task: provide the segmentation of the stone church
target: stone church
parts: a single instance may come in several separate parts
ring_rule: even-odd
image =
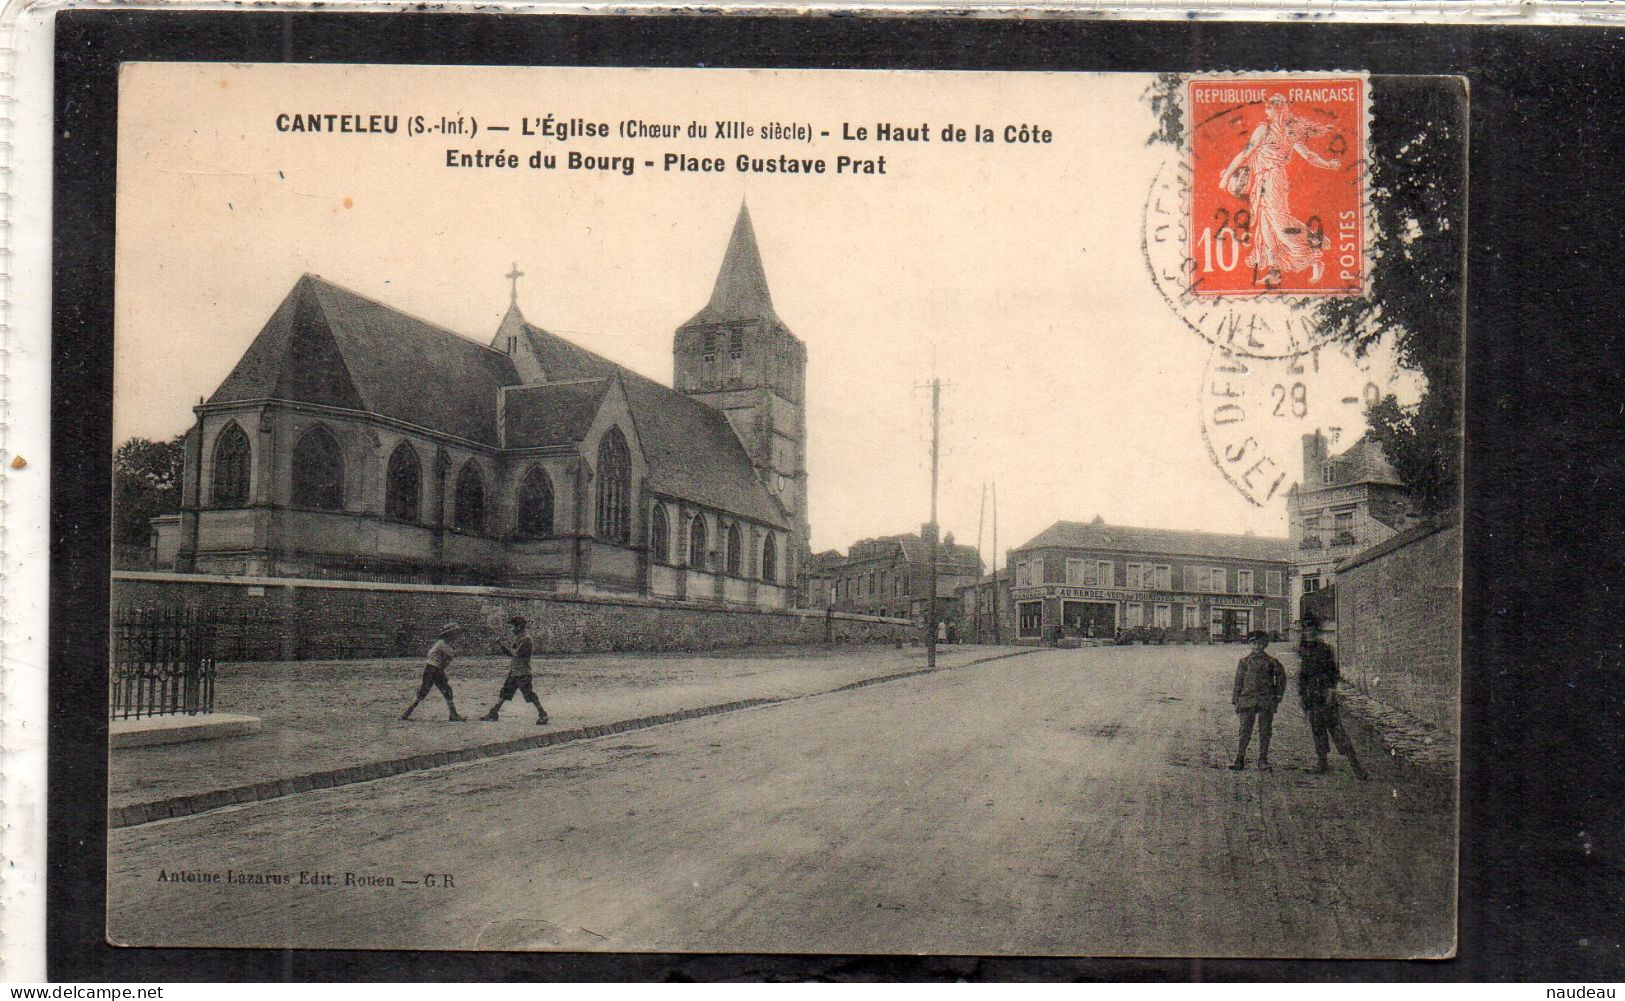
[[[479,343],[308,274],[299,279],[217,391],[195,409],[197,421],[186,437],[182,512],[157,524],[159,552],[173,552],[176,569],[201,573],[499,585],[575,594],[630,595],[770,608],[792,606],[808,543],[804,346],[775,313],[748,210],[741,208],[708,303],[674,333],[674,389],[657,383],[526,321],[514,299],[490,342]]]

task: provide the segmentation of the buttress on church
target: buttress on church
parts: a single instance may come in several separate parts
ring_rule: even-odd
[[[805,347],[775,313],[748,210],[740,208],[709,302],[674,333],[674,389],[657,383],[525,320],[514,297],[490,343],[477,342],[306,273],[299,279],[216,392],[195,409],[196,423],[186,436],[181,512],[155,524],[160,559],[172,552],[175,569],[200,573],[498,585],[577,594],[628,595],[768,608],[792,607],[809,537],[805,451]]]

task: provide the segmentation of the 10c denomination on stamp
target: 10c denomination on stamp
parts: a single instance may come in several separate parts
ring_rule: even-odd
[[[1294,75],[1196,77],[1186,82],[1186,107],[1189,117],[1187,158],[1191,171],[1189,236],[1190,290],[1195,296],[1298,295],[1359,295],[1368,281],[1366,220],[1367,82],[1361,75],[1310,76]]]

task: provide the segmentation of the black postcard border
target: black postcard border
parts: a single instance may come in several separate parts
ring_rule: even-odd
[[[1199,19],[1134,23],[1083,18],[835,15],[516,16],[495,14],[69,10],[56,15],[55,111],[47,927],[49,977],[58,980],[184,981],[443,980],[1528,980],[1625,979],[1622,939],[1625,729],[1625,639],[1608,571],[1625,549],[1625,504],[1617,504],[1625,462],[1618,251],[1625,243],[1620,202],[1625,31],[1607,28],[1217,22]],[[105,944],[106,797],[104,662],[107,648],[117,68],[123,60],[428,64],[1178,71],[1267,68],[1465,75],[1470,85],[1469,312],[1460,954],[1452,961],[1415,962],[1063,959],[125,949]]]

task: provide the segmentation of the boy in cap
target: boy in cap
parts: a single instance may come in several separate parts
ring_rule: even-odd
[[[526,701],[535,706],[538,714],[537,725],[545,725],[549,722],[548,716],[533,688],[531,661],[533,646],[532,640],[527,631],[527,621],[523,616],[515,615],[509,621],[514,633],[509,641],[499,641],[499,648],[510,657],[509,673],[499,694],[498,700],[484,716],[480,717],[480,721],[498,721],[500,708],[517,692],[522,693]]]
[[[447,623],[440,632],[426,655],[426,662],[420,687],[412,704],[401,716],[401,720],[410,720],[415,709],[433,688],[437,688],[446,700],[449,711],[449,721],[462,721],[466,720],[457,712],[453,699],[453,694],[446,672],[447,667],[456,655],[454,644],[463,632],[463,628],[455,623]]]
[[[1312,730],[1318,761],[1315,774],[1325,774],[1328,770],[1329,743],[1333,743],[1349,761],[1356,779],[1365,780],[1369,777],[1361,765],[1352,742],[1340,726],[1340,716],[1334,690],[1341,679],[1333,650],[1319,638],[1318,620],[1306,617],[1302,624],[1299,652],[1300,664],[1297,683],[1301,703]]]
[[[1246,765],[1246,753],[1256,721],[1259,732],[1260,754],[1257,768],[1262,771],[1272,770],[1268,757],[1272,734],[1273,716],[1286,692],[1286,674],[1280,662],[1265,652],[1270,638],[1267,632],[1255,629],[1247,635],[1253,650],[1238,662],[1234,683],[1232,701],[1240,720],[1240,735],[1236,758],[1229,770],[1243,770]]]

